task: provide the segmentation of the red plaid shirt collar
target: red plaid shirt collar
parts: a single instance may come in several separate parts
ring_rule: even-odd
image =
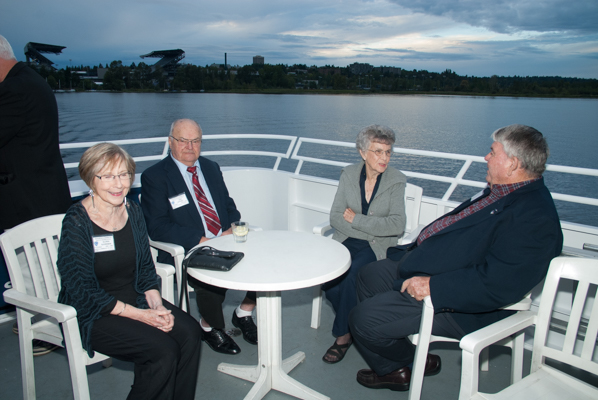
[[[425,228],[420,234],[417,239],[417,244],[420,245],[423,241],[453,224],[458,221],[473,214],[494,203],[514,191],[522,187],[539,179],[540,178],[509,184],[496,184],[491,186],[489,194],[456,214],[447,215],[437,220]]]

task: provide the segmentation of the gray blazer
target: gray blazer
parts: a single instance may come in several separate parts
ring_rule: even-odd
[[[396,246],[399,237],[403,235],[406,222],[404,196],[406,181],[405,175],[396,169],[389,166],[382,176],[378,190],[374,198],[370,200],[369,215],[362,215],[361,193],[359,183],[359,176],[364,164],[363,160],[362,162],[345,167],[341,172],[339,184],[332,207],[330,215],[331,226],[335,228],[333,239],[342,242],[349,237],[366,240],[368,241],[378,260],[386,258],[386,252],[389,247]],[[342,216],[346,208],[350,208],[357,213],[352,223],[348,223]]]

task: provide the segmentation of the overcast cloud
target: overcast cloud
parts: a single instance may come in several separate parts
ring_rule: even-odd
[[[228,63],[234,65],[250,64],[254,55],[263,55],[267,63],[347,66],[354,62],[366,62],[376,66],[383,65],[440,72],[448,68],[462,75],[530,75],[598,78],[598,0],[442,0],[340,0],[336,1],[236,0],[220,3],[202,0],[136,0],[91,2],[84,0],[0,0],[0,33],[10,41],[19,60],[24,60],[23,47],[29,41],[67,46],[61,55],[48,55],[60,68],[70,65],[95,65],[121,59],[125,65],[142,61],[138,56],[157,50],[182,48],[186,54],[185,62],[201,65],[224,62],[224,53],[228,53]],[[157,59],[145,59],[152,65]]]

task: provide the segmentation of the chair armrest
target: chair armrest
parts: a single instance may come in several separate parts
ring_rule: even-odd
[[[164,251],[168,253],[173,257],[174,261],[174,265],[177,282],[177,287],[180,287],[181,280],[182,266],[183,261],[185,256],[185,252],[182,246],[171,243],[150,240],[149,238],[150,246],[156,249]]]
[[[563,246],[561,256],[583,257],[588,258],[598,258],[598,253],[596,250],[584,249],[575,248],[571,246]]]
[[[50,300],[39,298],[20,292],[15,289],[10,289],[4,292],[4,298],[7,303],[12,304],[17,307],[35,313],[40,313],[55,318],[59,323],[63,323],[70,319],[74,319],[78,316],[76,310],[71,306],[55,302]]]
[[[525,297],[520,301],[501,308],[501,309],[506,310],[523,311],[527,311],[531,308],[532,301],[530,296],[526,296],[528,297]]]
[[[411,243],[416,240],[419,235],[421,231],[425,226],[426,225],[418,225],[415,229],[409,232],[406,232],[404,236],[400,238],[399,243],[400,244],[407,244]]]
[[[167,278],[167,277],[175,275],[175,269],[172,265],[156,262],[155,265],[157,275],[158,275],[163,279]]]
[[[429,295],[423,299],[424,305],[424,307],[433,309],[434,308],[431,300],[431,296]]]
[[[185,253],[184,249],[182,246],[171,243],[150,240],[150,246],[155,248],[166,252],[176,259],[177,256],[181,256],[184,257]]]
[[[333,229],[329,222],[327,221],[314,226],[313,231],[314,235],[326,236],[329,232],[333,230]]]
[[[175,304],[174,291],[174,287],[175,269],[172,265],[155,262],[156,273],[161,277],[161,296],[166,300],[172,304]]]
[[[522,311],[467,335],[462,338],[460,342],[460,346],[463,351],[473,354],[479,354],[481,350],[490,345],[522,330],[529,326],[536,324],[537,313],[530,311]]]

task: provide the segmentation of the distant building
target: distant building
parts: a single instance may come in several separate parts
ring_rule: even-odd
[[[232,67],[231,66],[230,64],[220,64],[214,63],[209,66],[210,68],[214,68],[228,70]]]
[[[153,51],[150,53],[139,56],[143,59],[148,58],[159,58],[161,59],[151,66],[152,72],[159,68],[163,69],[163,75],[167,76],[174,77],[176,70],[178,66],[178,62],[185,58],[185,52],[181,49],[175,49],[171,50],[163,50]]]
[[[57,70],[53,66],[53,62],[40,53],[48,53],[61,54],[61,51],[67,47],[61,46],[38,43],[32,42],[28,42],[24,48],[24,52],[28,65],[32,60],[39,65],[43,65],[52,69]]]
[[[255,64],[264,65],[264,57],[259,55],[253,57],[253,62],[254,66]]]
[[[351,73],[357,75],[362,74],[366,74],[372,71],[374,67],[371,65],[367,63],[357,63],[357,62],[350,65],[349,66]]]
[[[319,74],[324,75],[341,74],[341,68],[335,67],[321,67],[317,69]]]
[[[98,66],[97,71],[97,78],[101,80],[105,79],[104,78],[105,73],[108,71],[108,68],[99,68]]]
[[[401,75],[401,68],[393,67],[381,66],[379,67],[373,68],[383,74],[386,73],[397,75]]]

